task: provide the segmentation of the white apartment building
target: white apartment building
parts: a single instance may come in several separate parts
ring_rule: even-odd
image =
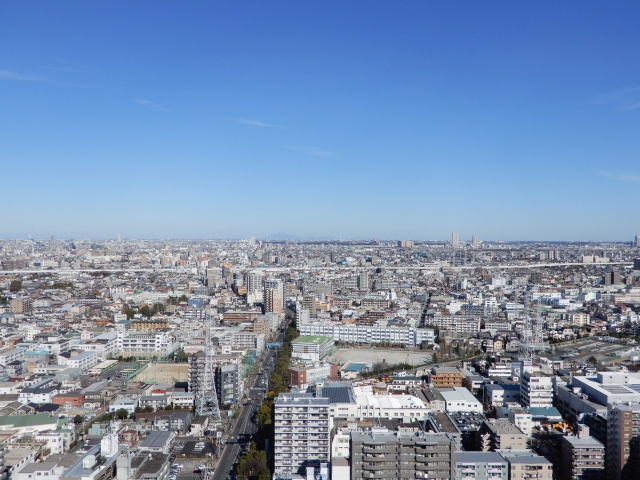
[[[64,442],[61,434],[53,432],[43,432],[35,435],[35,440],[38,442],[46,442],[46,448],[50,449],[50,454],[64,454]]]
[[[585,313],[573,313],[568,315],[569,322],[574,325],[581,326],[583,326],[589,324],[590,320],[590,315]]]
[[[473,394],[467,389],[463,387],[453,387],[453,391],[442,391],[440,392],[445,402],[447,412],[466,412],[483,413],[483,406],[481,402],[477,400]]]
[[[124,356],[131,355],[135,356],[146,355],[153,355],[162,356],[167,355],[175,349],[175,345],[171,333],[162,331],[146,333],[133,333],[127,332],[123,325],[117,325],[117,339],[119,352]]]
[[[232,334],[232,348],[235,350],[255,350],[257,355],[259,355],[265,350],[265,335],[252,332],[241,331]]]
[[[507,378],[511,376],[512,372],[512,364],[509,362],[502,362],[491,365],[487,370],[487,377],[503,377]]]
[[[532,432],[532,415],[523,409],[519,408],[514,408],[509,410],[508,417],[520,430],[528,436],[531,436]]]
[[[96,353],[99,360],[106,360],[106,359],[114,356],[118,351],[118,341],[116,331],[105,333],[93,338],[89,341],[85,343],[81,343],[74,345],[74,349],[86,351],[93,351]]]
[[[5,366],[12,362],[16,361],[20,361],[24,360],[26,350],[28,349],[22,347],[19,347],[6,351],[0,353],[0,365]]]
[[[331,429],[329,411],[329,398],[315,398],[308,394],[300,394],[282,393],[275,399],[274,410],[274,474],[279,477],[288,477],[299,472],[303,472],[305,467],[310,466],[318,467],[320,463],[329,462],[330,458],[330,433]]]
[[[72,356],[68,359],[66,359],[66,363],[67,367],[80,369],[84,371],[94,366],[98,363],[98,360],[96,352],[88,351]]]
[[[553,407],[553,387],[552,378],[550,377],[525,371],[521,373],[520,382],[520,401],[523,407]]]
[[[337,341],[368,344],[373,343],[391,343],[416,346],[420,345],[424,340],[429,344],[433,344],[435,340],[435,334],[433,329],[429,328],[423,328],[407,327],[358,325],[354,324],[341,324],[333,325],[328,322],[316,321],[318,322],[299,323],[298,328],[302,335],[317,335],[328,336]]]
[[[421,420],[425,419],[429,416],[430,411],[420,399],[414,396],[408,395],[368,395],[364,394],[355,396],[355,403],[337,403],[331,405],[331,414],[332,418],[356,419],[363,420],[369,418],[401,419],[409,421]]]
[[[442,330],[448,330],[463,333],[476,333],[480,331],[481,321],[481,317],[458,315],[435,315],[426,321]]]

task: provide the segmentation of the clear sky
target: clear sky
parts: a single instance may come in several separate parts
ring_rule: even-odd
[[[126,1],[0,2],[0,167],[2,200],[0,237],[34,237],[159,238],[238,238],[286,233],[302,237],[445,239],[454,231],[466,238],[517,240],[631,240],[640,230],[640,2],[385,2],[369,1],[196,2]]]

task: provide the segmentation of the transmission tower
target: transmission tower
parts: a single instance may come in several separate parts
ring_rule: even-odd
[[[536,311],[535,318],[531,318],[530,308],[534,303],[533,297],[537,290],[537,286],[530,286],[524,294],[524,327],[520,337],[519,352],[522,357],[531,358],[536,354],[543,353],[546,348],[544,343],[543,324],[541,317],[541,306],[539,298],[536,302]]]
[[[221,423],[221,417],[215,383],[215,379],[214,356],[216,351],[212,341],[211,333],[214,327],[214,322],[213,317],[209,312],[205,316],[204,329],[205,327],[205,341],[204,366],[196,394],[196,416],[209,416],[214,423]]]

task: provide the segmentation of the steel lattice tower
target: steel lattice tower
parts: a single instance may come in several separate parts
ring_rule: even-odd
[[[196,394],[196,416],[209,416],[214,423],[221,423],[221,416],[216,389],[214,361],[213,357],[216,352],[212,340],[211,333],[214,327],[212,314],[211,316],[208,312],[205,316],[204,328],[205,326],[205,343],[204,366]]]
[[[540,312],[540,299],[536,303],[536,315],[533,319],[530,314],[530,305],[534,304],[533,295],[538,289],[534,286],[530,286],[524,294],[524,316],[525,324],[520,339],[519,348],[519,352],[522,357],[532,358],[537,353],[543,353],[546,348],[544,341],[543,328]]]

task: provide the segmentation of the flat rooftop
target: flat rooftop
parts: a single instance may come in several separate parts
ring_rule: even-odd
[[[317,335],[311,335],[307,336],[301,336],[291,341],[292,344],[301,343],[308,343],[320,345],[320,344],[332,341],[332,337]]]

